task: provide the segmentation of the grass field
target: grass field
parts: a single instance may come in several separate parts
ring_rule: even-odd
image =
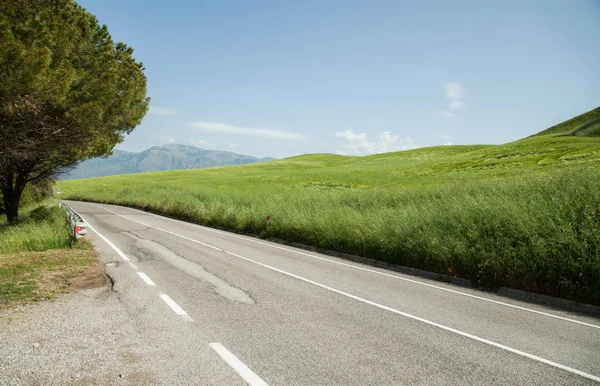
[[[20,224],[16,226],[7,226],[5,216],[0,221],[0,309],[32,301],[52,298],[58,293],[67,291],[71,280],[89,271],[96,260],[89,243],[80,241],[75,244],[72,240],[71,231],[65,220],[64,211],[58,208],[55,200],[48,201],[27,206],[20,211]]]
[[[554,126],[535,135],[537,136],[548,135],[565,135],[591,137],[600,137],[600,107],[597,108]]]
[[[351,157],[327,154],[307,155],[265,163],[240,166],[139,174],[59,182],[66,198],[127,205],[166,214],[197,223],[305,243],[320,248],[349,253],[466,278],[486,287],[507,286],[600,305],[600,138],[567,135],[544,135],[496,146],[443,146],[361,157]]]

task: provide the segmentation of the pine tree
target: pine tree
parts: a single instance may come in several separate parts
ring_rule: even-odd
[[[133,48],[113,41],[105,25],[100,25],[95,17],[72,0],[0,0],[0,189],[8,222],[12,225],[18,221],[18,207],[23,190],[29,182],[53,177],[73,167],[85,159],[110,154],[113,148],[140,123],[147,111],[149,99],[146,95],[146,79],[143,65],[133,58]]]

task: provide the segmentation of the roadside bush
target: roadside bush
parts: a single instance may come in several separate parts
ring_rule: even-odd
[[[43,206],[38,206],[38,207],[31,211],[29,215],[32,220],[35,221],[41,222],[42,221],[48,221],[53,214],[54,214],[55,210],[61,210],[58,208],[50,208],[46,206],[42,205]]]
[[[37,180],[27,185],[25,189],[21,198],[20,205],[21,207],[41,202],[51,197],[52,197],[52,187],[55,181],[46,179]]]

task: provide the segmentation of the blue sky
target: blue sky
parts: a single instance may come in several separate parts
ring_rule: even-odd
[[[441,1],[263,0],[164,1],[86,0],[79,2],[107,25],[114,39],[129,44],[146,67],[151,108],[143,122],[117,149],[136,151],[163,144],[178,143],[209,149],[226,150],[261,157],[284,157],[307,153],[366,154],[445,144],[500,144],[522,138],[600,105],[600,0]]]

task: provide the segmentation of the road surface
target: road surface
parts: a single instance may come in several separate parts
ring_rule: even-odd
[[[147,383],[197,384],[308,385],[491,384],[597,384],[600,380],[600,320],[434,281],[393,272],[264,241],[191,224],[124,207],[77,202],[69,202],[94,229],[89,234],[102,256],[121,305],[118,313],[127,314],[127,324],[153,342],[154,351],[142,354],[156,356]]]

